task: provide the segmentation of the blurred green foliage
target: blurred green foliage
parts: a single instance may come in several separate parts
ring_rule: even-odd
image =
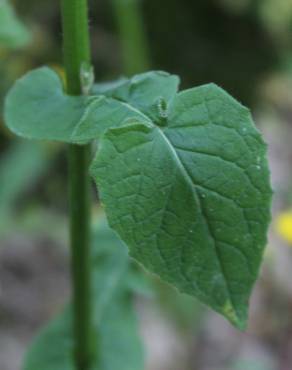
[[[0,5],[0,43],[1,47],[5,47],[11,49],[22,47],[29,43],[31,39],[31,35],[29,31],[18,19],[16,15],[12,6],[8,0],[1,0]]]
[[[9,148],[1,158],[0,167],[0,202],[1,206],[0,211],[0,220],[3,228],[3,223],[7,221],[8,218],[12,216],[10,213],[14,207],[20,193],[24,193],[31,185],[40,174],[47,170],[49,163],[49,150],[40,144],[16,140]]]
[[[128,284],[131,263],[125,246],[109,228],[104,220],[100,220],[95,228],[92,240],[92,279],[94,295],[93,312],[93,321],[95,329],[93,337],[93,345],[99,347],[98,359],[95,366],[93,360],[92,370],[142,370],[144,359],[142,345],[138,331],[136,315],[133,309],[133,296]],[[71,370],[75,368],[73,359],[74,347],[72,332],[72,320],[71,305],[68,305],[63,313],[51,322],[37,337],[26,357],[24,370]]]

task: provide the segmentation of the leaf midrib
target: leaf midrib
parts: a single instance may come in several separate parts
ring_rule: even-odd
[[[171,142],[169,138],[164,134],[163,130],[153,124],[153,127],[157,129],[158,133],[160,134],[163,139],[173,155],[176,162],[181,170],[182,175],[190,186],[195,200],[199,206],[200,212],[208,230],[208,233],[211,237],[214,248],[217,257],[219,268],[220,266],[221,273],[224,279],[226,291],[234,311],[237,316],[237,312],[233,300],[229,285],[226,276],[220,254],[220,252],[218,249],[215,237],[213,234],[212,229],[209,223],[201,202],[200,197],[197,191],[196,186],[193,182],[186,168]]]
[[[171,141],[161,128],[154,123],[150,117],[143,113],[138,109],[132,106],[131,104],[123,102],[146,117],[148,118],[147,123],[151,125],[152,128],[157,130],[157,131],[165,142],[167,146],[170,150],[181,171],[183,177],[184,177],[191,188],[194,199],[198,205],[199,209],[208,231],[208,233],[211,237],[220,270],[223,277],[228,298],[233,310],[236,315],[238,320],[237,312],[232,296],[230,287],[228,283],[221,258],[220,253],[218,249],[215,237],[213,234],[212,229],[208,221],[208,219],[204,210],[198,193],[195,185],[178,153],[176,152],[175,148],[172,144]],[[142,122],[140,123],[144,124],[147,122]]]

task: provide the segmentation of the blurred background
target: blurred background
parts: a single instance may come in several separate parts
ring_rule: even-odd
[[[261,273],[251,300],[249,327],[247,333],[240,333],[222,318],[191,298],[177,293],[168,286],[141,271],[143,278],[133,278],[134,302],[146,355],[145,370],[292,370],[292,115],[292,0],[159,0],[90,0],[90,11],[93,59],[98,82],[115,79],[121,75],[129,76],[150,69],[164,70],[180,75],[184,88],[214,81],[251,109],[256,123],[269,145],[269,155],[274,193],[273,218]],[[17,78],[30,69],[47,64],[62,74],[61,26],[58,1],[17,0],[9,2],[0,0],[0,164],[0,370],[20,370],[23,357],[29,344],[39,329],[58,312],[70,294],[68,258],[67,187],[66,148],[61,144],[23,141],[11,135],[3,125],[3,99],[8,89]],[[95,221],[103,217],[97,201],[94,210]]]

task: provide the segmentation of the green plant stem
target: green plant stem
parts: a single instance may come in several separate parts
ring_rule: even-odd
[[[92,334],[91,290],[90,247],[90,181],[88,172],[88,168],[90,156],[90,146],[69,145],[69,187],[70,221],[71,263],[72,282],[73,318],[75,349],[74,353],[76,370],[85,370],[89,369],[92,358],[91,342]],[[88,12],[86,0],[62,0],[63,49],[64,55],[64,63],[66,72],[67,92],[72,95],[80,95],[82,91],[80,76],[81,65],[85,62],[90,64],[90,53],[88,23]]]
[[[70,212],[70,228],[71,250],[71,266],[72,282],[73,304],[74,336],[75,344],[75,361],[77,370],[88,370],[92,357],[92,340],[91,283],[90,244],[90,201],[89,197],[90,191],[88,173],[88,167],[90,156],[90,147],[86,146],[79,146],[69,145],[69,190]]]
[[[80,95],[82,90],[81,86],[80,73],[81,66],[83,62],[90,63],[91,61],[88,22],[88,17],[87,0],[62,0],[62,14],[63,36],[63,41],[64,63],[66,71],[67,85],[67,93],[74,95]]]

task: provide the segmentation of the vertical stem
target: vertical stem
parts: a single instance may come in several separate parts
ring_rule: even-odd
[[[90,245],[90,182],[88,172],[88,168],[90,156],[90,146],[69,145],[69,187],[70,221],[71,264],[73,304],[73,322],[75,346],[75,365],[77,370],[85,370],[89,369],[92,357],[91,344],[92,319],[91,306]],[[90,64],[90,47],[88,25],[88,17],[87,0],[62,0],[63,51],[64,53],[64,63],[66,72],[67,92],[72,95],[80,95],[82,91],[80,76],[81,65],[85,62]]]
[[[88,166],[90,158],[90,147],[70,145],[68,153],[69,155],[69,191],[70,213],[71,264],[72,286],[73,320],[74,330],[75,350],[74,354],[75,358],[75,365],[77,370],[88,370],[92,357],[92,335],[91,288],[90,243],[90,196],[90,185],[88,175]]]
[[[63,42],[64,62],[66,71],[67,83],[67,93],[74,95],[80,95],[81,93],[80,71],[81,65],[84,62],[90,63],[91,59],[90,52],[89,34],[88,23],[88,17],[87,0],[62,0],[62,15],[63,37]]]

